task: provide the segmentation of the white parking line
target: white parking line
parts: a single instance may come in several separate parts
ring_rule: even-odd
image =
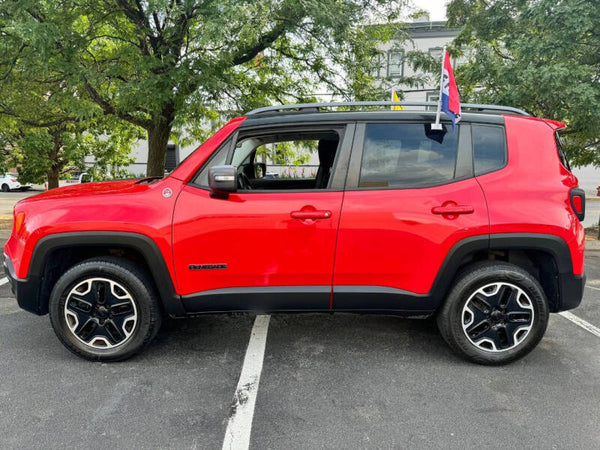
[[[227,450],[231,449],[244,450],[249,448],[253,416],[262,368],[270,318],[270,315],[258,315],[255,320],[245,357],[240,377],[231,407],[228,424],[223,443],[222,449]]]
[[[600,328],[593,325],[573,314],[567,311],[559,312],[560,315],[584,329],[600,338]]]
[[[0,286],[7,284],[9,282],[8,278],[5,277],[0,279]]]
[[[584,287],[588,287],[587,288],[600,291],[600,288],[592,286],[587,285]]]

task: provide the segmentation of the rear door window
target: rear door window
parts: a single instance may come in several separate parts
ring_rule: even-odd
[[[360,171],[359,188],[416,188],[440,185],[451,182],[455,177],[458,142],[458,127],[454,130],[445,124],[442,130],[431,130],[431,124],[415,123],[370,123],[366,125],[362,161]]]

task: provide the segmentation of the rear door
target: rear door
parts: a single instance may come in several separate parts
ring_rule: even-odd
[[[483,192],[473,175],[470,125],[462,125],[453,130],[451,125],[444,125],[443,131],[432,131],[429,122],[367,122],[358,124],[351,159],[339,230],[334,273],[333,308],[342,310],[363,309],[413,310],[428,310],[427,297],[445,257],[456,243],[468,237],[489,234],[488,212]]]

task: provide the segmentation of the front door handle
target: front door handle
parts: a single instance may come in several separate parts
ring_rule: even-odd
[[[313,219],[329,219],[332,215],[331,211],[325,210],[315,210],[311,211],[305,210],[301,210],[297,211],[292,211],[290,214],[291,218],[296,219],[302,220]]]
[[[452,205],[445,205],[434,207],[430,210],[433,214],[446,215],[471,214],[474,213],[474,207],[469,205],[458,205],[454,204]]]

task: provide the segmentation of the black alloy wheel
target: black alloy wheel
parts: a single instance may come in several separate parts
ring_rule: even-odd
[[[65,320],[70,330],[81,342],[94,348],[112,348],[124,344],[132,335],[137,324],[138,315],[136,306],[131,295],[124,286],[115,281],[104,278],[88,278],[75,285],[67,295],[64,308]]]
[[[440,332],[451,348],[465,358],[477,363],[489,365],[506,364],[524,356],[533,350],[542,338],[548,323],[549,309],[545,294],[538,280],[530,273],[521,267],[501,261],[485,261],[467,266],[459,272],[445,302],[438,312],[437,321]]]
[[[90,259],[77,264],[64,273],[56,283],[50,296],[50,319],[55,332],[63,344],[74,353],[86,359],[105,361],[116,361],[129,358],[149,344],[159,330],[161,322],[161,312],[154,284],[149,275],[133,262],[118,257],[104,257]]]

